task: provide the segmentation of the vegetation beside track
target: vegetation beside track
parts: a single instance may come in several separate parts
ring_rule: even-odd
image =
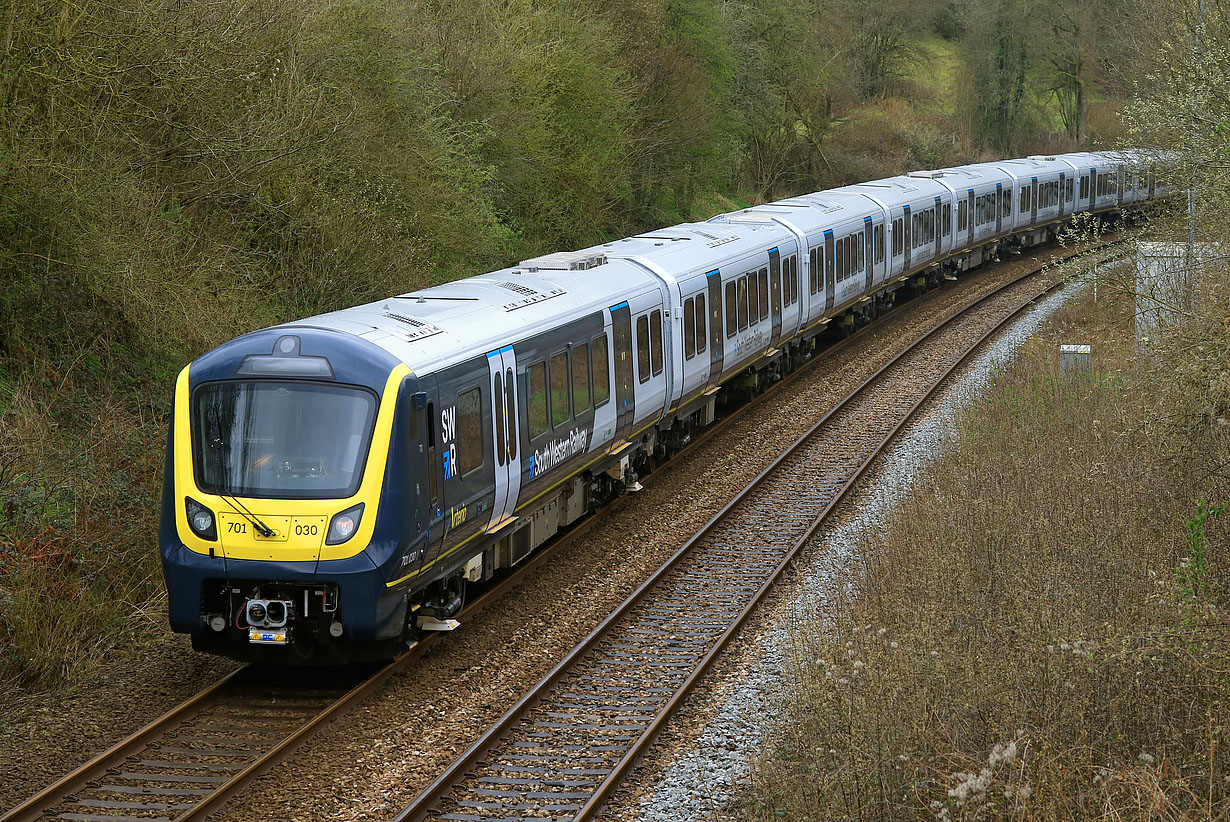
[[[799,629],[792,668],[794,692],[771,750],[760,762],[746,808],[749,819],[893,818],[911,815],[973,819],[988,815],[1058,818],[1215,816],[1230,804],[1230,653],[1224,609],[1230,609],[1230,569],[1223,551],[1230,528],[1215,501],[1228,499],[1230,485],[1217,458],[1230,448],[1230,421],[1196,417],[1178,399],[1167,357],[1136,363],[1130,298],[1105,287],[1063,311],[996,380],[988,393],[961,421],[957,448],[926,472],[888,527],[862,544],[846,580],[851,596],[816,607],[816,621]],[[1092,342],[1094,367],[1089,377],[1063,375],[1057,362],[1059,343]]]

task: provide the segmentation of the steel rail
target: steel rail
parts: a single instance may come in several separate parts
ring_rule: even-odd
[[[218,704],[228,689],[241,684],[254,666],[243,666],[224,677],[0,816],[0,822],[26,822],[46,818],[47,812],[71,799],[75,793],[167,736],[171,732]],[[443,638],[439,633],[430,634],[385,666],[347,690],[289,734],[175,818],[175,822],[203,819],[216,811],[258,777],[289,757],[302,743],[374,692],[394,673],[422,657]],[[458,615],[462,622],[468,621],[528,578],[548,560],[577,541],[628,499],[623,495],[592,514],[533,555],[509,577],[487,591]],[[901,313],[891,311],[803,362],[798,368],[763,393],[726,414],[698,435],[680,454],[690,452],[726,429],[728,425],[771,400],[780,390],[801,378],[809,365],[831,359]],[[659,468],[643,479],[653,483],[661,473]],[[928,302],[942,291],[937,289],[921,296]],[[734,505],[732,501],[711,521],[710,526]],[[1112,243],[1103,243],[1079,253],[1090,253]],[[947,323],[965,311],[965,307],[943,322]],[[637,592],[645,590],[650,583],[645,583]]]
[[[922,334],[855,389],[791,445],[716,514],[631,595],[499,719],[456,760],[395,817],[392,822],[420,822],[431,817],[447,794],[458,786],[559,681],[603,639],[707,537],[771,478],[783,463],[826,426],[828,422],[926,341],[1012,287],[1047,270],[1044,264],[1025,273],[971,303]],[[601,809],[613,791],[645,753],[666,722],[699,681],[732,638],[738,633],[759,603],[833,511],[844,500],[883,451],[937,390],[989,339],[1042,296],[1068,283],[1066,278],[1029,297],[973,342],[943,374],[935,380],[867,457],[791,548],[743,609],[637,739],[605,777],[573,819],[588,819]],[[1122,241],[1111,241],[1086,250],[1085,255]]]

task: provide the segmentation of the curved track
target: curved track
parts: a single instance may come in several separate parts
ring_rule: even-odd
[[[652,743],[660,729],[797,554],[905,424],[982,343],[1060,282],[1042,290],[1026,285],[1034,270],[967,307],[922,336],[854,391],[766,469],[494,725],[395,820],[401,822],[427,820],[591,819]]]
[[[426,819],[438,801],[453,802],[456,810],[439,818],[478,819],[514,811],[520,816],[583,818],[600,804],[793,555],[873,458],[863,456],[882,432],[863,429],[858,419],[874,396],[885,404],[875,417],[891,418],[892,392],[876,387],[890,368],[906,369],[923,345],[942,349],[943,330],[971,314],[971,305],[917,341],[834,410],[749,486],[436,782],[399,819]],[[239,669],[6,813],[0,822],[52,819],[108,822],[205,819],[258,776],[291,755],[301,743],[372,693],[391,675],[419,659],[441,638],[433,633],[386,666],[318,675],[295,672],[300,683],[287,686],[285,671],[249,666]],[[601,511],[583,521],[465,609],[458,619],[471,619],[600,520]],[[776,387],[712,425],[689,446],[690,450],[776,394]],[[828,358],[880,325],[879,321],[822,352]],[[529,717],[521,738],[509,736],[516,720]],[[482,774],[465,772],[484,756],[489,760]],[[806,509],[786,506],[802,494],[810,500]],[[809,466],[822,450],[830,461]],[[1034,275],[1035,270],[1019,277],[1008,288]],[[567,682],[549,699],[548,689]],[[822,445],[817,438],[822,428],[828,434]],[[921,388],[922,371],[911,376]],[[973,305],[995,299],[1002,289]],[[589,667],[572,668],[585,657]]]

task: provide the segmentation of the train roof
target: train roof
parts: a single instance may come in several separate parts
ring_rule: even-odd
[[[793,237],[785,228],[775,223],[767,221],[763,223],[733,225],[711,222],[682,224],[595,246],[576,253],[585,254],[604,254],[610,258],[647,266],[677,280],[697,275],[737,263],[740,258],[761,254],[778,243],[790,241]]]
[[[871,198],[889,207],[894,207],[914,204],[921,200],[930,200],[937,196],[943,196],[951,192],[938,180],[942,173],[933,171],[920,171],[873,181],[849,185],[823,193],[825,197],[837,194],[857,195]]]
[[[385,350],[418,372],[435,371],[483,352],[490,351],[559,324],[618,303],[644,291],[657,288],[657,281],[644,269],[628,261],[573,254],[543,257],[544,265],[576,266],[555,269],[521,265],[285,324],[286,329],[306,326],[331,329],[357,336]]]
[[[989,186],[1010,182],[1011,178],[1004,170],[991,163],[979,163],[941,169],[943,175],[942,179],[956,189],[964,191],[972,187]]]
[[[834,229],[848,222],[861,223],[865,217],[879,213],[880,209],[869,199],[861,195],[838,194],[833,192],[823,191],[751,207],[711,218],[710,223],[761,223],[778,222],[794,226],[810,237],[822,234],[825,230]]]
[[[934,171],[916,172],[809,194],[717,215],[706,222],[681,224],[576,251],[545,255],[500,270],[289,323],[276,328],[317,327],[347,333],[376,345],[417,371],[434,371],[479,353],[493,350],[661,287],[658,276],[681,280],[724,267],[740,266],[743,257],[753,257],[796,237],[787,224],[810,236],[880,213],[879,202],[893,209],[946,195],[950,187],[966,187],[983,177],[996,182],[1007,181],[1009,171],[1024,178],[1045,170],[1070,170],[1065,160],[1079,167],[1113,167],[1133,162],[1166,162],[1169,158],[1164,152],[1120,151],[1077,153],[973,164]]]

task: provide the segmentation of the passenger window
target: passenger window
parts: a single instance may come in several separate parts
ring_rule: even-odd
[[[749,324],[755,324],[759,318],[758,292],[757,281],[755,272],[748,275],[749,285],[748,293],[749,311]]]
[[[568,353],[564,351],[556,354],[551,357],[549,372],[551,384],[551,406],[552,426],[556,427],[567,421],[571,415],[569,396]]]
[[[654,310],[651,315],[650,334],[652,361],[652,372],[654,376],[661,374],[664,368],[663,355],[663,341],[662,314],[660,310]]]
[[[643,315],[637,319],[636,343],[638,360],[638,376],[639,382],[644,383],[650,379],[649,329],[648,315]]]
[[[696,336],[695,331],[695,308],[693,300],[689,298],[685,302],[683,311],[684,317],[684,347],[685,359],[692,359],[695,355]]]
[[[845,237],[837,240],[835,246],[836,268],[836,282],[840,283],[845,281]]]
[[[483,462],[483,422],[481,410],[481,391],[476,387],[458,394],[457,473],[463,477],[481,466]]]
[[[546,432],[548,425],[548,415],[546,373],[546,362],[539,362],[530,366],[527,370],[527,398],[529,436],[532,440]]]
[[[761,321],[769,316],[769,299],[768,268],[761,268],[758,273],[760,316]]]
[[[856,247],[856,260],[855,271],[859,273],[864,273],[866,269],[865,248],[865,232],[859,232]]]
[[[725,284],[725,293],[726,333],[728,338],[734,336],[738,329],[738,316],[736,292],[736,283],[732,281]]]
[[[747,285],[747,276],[738,279],[738,330],[741,331],[748,327],[748,308]]]
[[[607,337],[605,333],[593,340],[592,347],[593,394],[595,407],[601,407],[608,401],[610,393],[609,382]]]
[[[885,251],[884,224],[879,224],[874,228],[875,240],[875,260],[877,264],[884,262]]]
[[[706,300],[704,294],[698,294],[695,299],[696,335],[696,352],[699,354],[706,351],[707,337],[707,329]]]
[[[579,416],[590,408],[589,346],[585,342],[573,347],[571,360],[572,372],[572,401],[575,415]]]
[[[507,451],[505,439],[505,410],[503,400],[504,395],[503,384],[503,376],[501,372],[494,374],[492,397],[492,415],[494,419],[495,435],[495,450],[498,466],[504,466],[506,459]]]
[[[515,459],[517,455],[518,436],[517,421],[517,408],[515,394],[515,377],[511,368],[505,371],[505,399],[507,412],[508,436],[508,452],[510,459]]]
[[[797,303],[798,299],[798,261],[797,257],[791,257],[791,305]]]
[[[819,248],[814,247],[809,250],[809,293],[814,295],[817,290],[818,270],[819,272],[818,259]]]

